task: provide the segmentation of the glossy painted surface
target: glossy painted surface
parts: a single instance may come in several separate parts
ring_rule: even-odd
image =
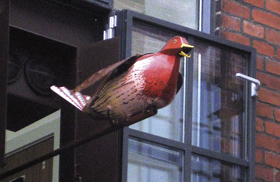
[[[109,81],[103,88],[98,96],[98,98],[91,107],[96,111],[104,115],[108,114],[108,109],[110,109],[109,116],[111,118],[128,118],[135,114],[143,111],[151,106],[157,109],[164,107],[170,103],[174,98],[177,91],[177,83],[179,71],[180,59],[181,55],[178,54],[182,51],[182,44],[188,45],[188,43],[184,38],[176,36],[172,39],[157,53],[144,55],[138,58],[134,64],[125,72],[121,75]]]
[[[166,106],[173,100],[181,83],[177,84],[179,75],[180,58],[187,55],[192,48],[184,37],[176,36],[169,40],[166,44],[158,53],[151,54],[137,55],[105,68],[94,74],[83,83],[71,92],[66,87],[54,87],[51,89],[57,93],[69,102],[82,111],[96,116],[96,115],[113,120],[118,119],[136,122],[135,119],[130,119],[136,116],[137,120],[146,118],[148,116],[144,113],[150,110],[156,110]],[[93,95],[87,99],[78,92],[90,86],[105,76],[105,82],[99,86],[99,87]]]

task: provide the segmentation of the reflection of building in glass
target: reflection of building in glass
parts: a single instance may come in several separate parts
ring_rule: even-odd
[[[196,0],[188,0],[190,1],[178,0],[174,1],[170,0],[164,0],[166,1],[158,0],[115,0],[114,3],[114,8],[118,10],[127,9],[128,9],[154,17],[183,26],[190,28],[197,29],[198,27],[198,14],[197,9],[198,1]]]
[[[214,47],[204,43],[196,42],[195,59],[194,86],[193,97],[194,101],[193,128],[193,134],[192,143],[197,146],[213,150],[215,151],[228,153],[234,156],[241,157],[242,149],[242,124],[247,122],[244,120],[244,93],[243,95],[244,81],[236,79],[235,74],[238,73],[244,73],[246,60],[240,55],[233,53],[228,50],[224,50],[218,47]]]

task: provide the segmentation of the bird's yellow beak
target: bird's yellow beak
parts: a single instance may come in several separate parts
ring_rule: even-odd
[[[194,46],[187,44],[183,43],[181,46],[182,50],[179,54],[179,55],[184,56],[190,58],[191,56],[191,54],[187,54],[194,48]]]

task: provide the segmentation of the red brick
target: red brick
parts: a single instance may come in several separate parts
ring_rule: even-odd
[[[221,15],[222,22],[222,26],[228,29],[237,30],[235,31],[240,31],[241,29],[241,21],[240,19],[225,15]]]
[[[257,103],[256,110],[256,114],[260,116],[267,117],[272,119],[273,117],[273,107],[272,107],[269,105],[258,102]]]
[[[265,167],[257,165],[256,165],[255,169],[256,177],[261,179],[269,181],[273,181],[274,177],[274,172],[272,168]]]
[[[258,41],[255,40],[253,43],[253,47],[255,47],[256,48],[258,53],[263,54],[268,56],[272,56],[273,58],[274,54],[274,47],[268,44]]]
[[[255,21],[256,21],[269,26],[273,27],[277,29],[280,29],[280,17],[278,17],[269,13],[265,12],[255,9],[254,11],[253,9],[252,16]]]
[[[266,149],[276,152],[278,152],[279,154],[280,150],[280,140],[278,139],[276,139],[272,137],[261,134],[256,134],[256,145],[257,147]]]
[[[267,134],[273,135],[277,137],[280,137],[280,126],[279,124],[267,121],[265,123],[265,130]]]
[[[238,3],[232,2],[227,0],[223,0],[222,3],[222,10],[224,11],[232,14],[238,16],[249,19],[250,17],[250,10],[249,8]]]
[[[263,132],[263,125],[264,123],[262,119],[258,118],[256,118],[256,131]]]
[[[260,100],[264,102],[272,104],[278,106],[280,105],[280,94],[273,91],[268,90],[263,88],[262,87],[259,91],[258,97],[259,99]]]
[[[280,14],[280,1],[278,0],[279,1],[275,0],[266,0],[266,7],[267,9],[276,13]]]
[[[259,149],[256,149],[255,158],[255,162],[261,163],[263,160],[263,151]]]
[[[280,45],[280,31],[276,31],[268,28],[266,30],[266,40],[275,44]]]
[[[267,86],[269,88],[276,90],[280,90],[280,77],[271,76],[263,73],[257,72],[257,77],[261,82],[261,84]]]
[[[279,59],[280,61],[280,48],[277,48],[276,53],[276,59]]]
[[[269,165],[276,168],[280,168],[280,155],[274,154],[276,153],[269,152],[265,152],[265,156],[264,158],[265,164]]]
[[[280,109],[275,109],[275,120],[278,122],[280,122]]]
[[[257,61],[256,66],[258,70],[263,70],[264,68],[263,64],[264,66],[264,58],[260,56],[257,56]]]
[[[277,172],[276,177],[276,182],[279,182],[280,180],[280,172]]]
[[[243,27],[244,33],[260,38],[263,38],[264,36],[264,28],[262,26],[258,25],[256,25],[248,21],[244,21],[243,23]]]
[[[247,37],[245,37],[241,35],[233,33],[227,31],[223,31],[222,33],[221,31],[221,37],[232,41],[246,45],[250,45],[250,39]]]
[[[267,71],[274,74],[279,75],[280,75],[280,64],[277,62],[273,61],[269,59],[267,59],[265,63],[266,65],[266,71]]]
[[[280,48],[277,48],[276,55],[276,57],[279,61],[280,59]]]
[[[258,7],[262,7],[260,8],[264,7],[264,0],[243,0],[246,2]]]

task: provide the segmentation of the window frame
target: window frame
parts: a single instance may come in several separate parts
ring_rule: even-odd
[[[184,153],[184,166],[183,177],[184,181],[191,181],[191,158],[192,154],[196,154],[202,156],[226,162],[226,163],[235,164],[248,169],[246,176],[247,181],[253,181],[255,176],[255,135],[256,101],[256,97],[251,97],[249,93],[251,93],[251,88],[248,83],[245,84],[246,102],[248,116],[247,117],[247,122],[243,128],[247,127],[247,143],[246,147],[247,151],[247,159],[234,157],[227,154],[212,151],[198,147],[192,145],[191,141],[192,135],[192,117],[186,117],[187,116],[192,116],[192,104],[187,104],[185,115],[186,121],[185,126],[185,134],[184,143],[179,142],[157,136],[139,131],[126,127],[120,132],[122,140],[119,150],[120,159],[120,165],[119,166],[121,173],[119,177],[120,181],[127,182],[128,151],[128,141],[130,137],[139,139],[156,145],[167,146],[176,149],[182,150]],[[124,10],[117,13],[118,21],[116,31],[116,36],[120,36],[121,43],[120,58],[122,59],[131,56],[132,34],[132,30],[133,22],[139,22],[161,29],[174,32],[182,35],[186,35],[190,44],[193,44],[195,39],[205,41],[211,44],[231,50],[236,50],[243,53],[248,56],[248,64],[247,75],[256,78],[256,50],[252,47],[250,47],[234,42],[212,35],[201,32],[149,16],[129,10]],[[187,61],[187,86],[186,103],[192,103],[193,71],[193,56],[190,61]]]
[[[1,105],[0,110],[0,167],[4,167],[5,165],[5,155],[6,129],[7,107],[7,88],[8,90],[7,81],[8,83],[7,69],[5,69],[8,65],[6,60],[8,60],[9,56],[9,25],[9,14],[10,10],[9,8],[10,4],[10,0],[5,0],[0,2],[0,9],[1,7],[0,14],[1,27],[0,30],[0,66],[1,70],[0,77],[0,101]]]

